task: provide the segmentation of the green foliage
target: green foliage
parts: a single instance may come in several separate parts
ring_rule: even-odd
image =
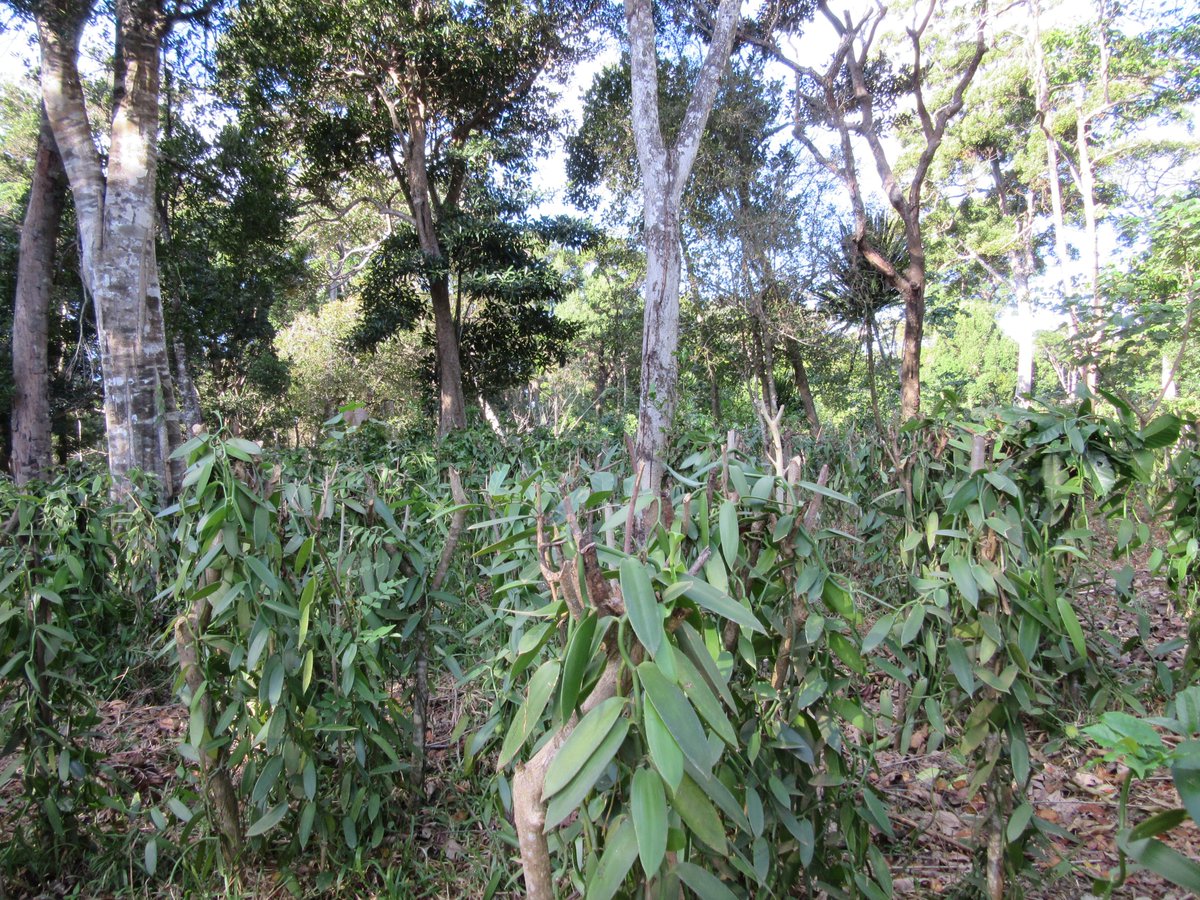
[[[1118,712],[1106,712],[1097,723],[1081,730],[1106,752],[1104,761],[1119,761],[1129,767],[1120,794],[1119,823],[1116,841],[1119,853],[1118,868],[1106,879],[1098,879],[1093,889],[1101,896],[1109,897],[1122,886],[1130,873],[1126,863],[1132,859],[1136,868],[1144,868],[1193,893],[1200,891],[1200,864],[1163,843],[1157,837],[1188,820],[1200,821],[1200,721],[1200,688],[1192,686],[1182,691],[1174,698],[1169,716],[1154,719],[1141,718]],[[1161,812],[1133,826],[1128,823],[1129,790],[1133,778],[1144,779],[1162,768],[1168,768],[1184,807]],[[1180,743],[1169,746],[1163,742],[1156,725],[1184,739]]]
[[[847,734],[848,724],[871,736],[872,724],[857,695],[865,664],[857,628],[862,618],[852,586],[826,568],[819,548],[829,535],[811,533],[801,522],[802,503],[822,489],[810,484],[789,485],[744,461],[698,450],[680,463],[678,486],[652,528],[644,554],[620,550],[618,538],[634,515],[645,515],[651,498],[629,496],[630,483],[608,464],[580,469],[564,488],[537,472],[516,481],[504,468],[493,473],[487,489],[497,517],[476,527],[491,528],[495,542],[481,550],[495,602],[511,627],[507,650],[495,661],[504,678],[501,704],[474,746],[486,746],[505,725],[501,762],[518,759],[564,727],[576,707],[588,709],[547,772],[548,824],[563,876],[578,890],[609,896],[630,879],[708,886],[715,878],[753,890],[786,890],[797,884],[877,892],[889,876],[868,837],[870,827],[891,830],[881,805],[863,782],[869,758]],[[536,589],[539,565],[561,566],[562,578],[549,596]],[[617,694],[590,708],[588,697],[616,674]],[[562,558],[539,558],[538,534],[561,548]],[[713,490],[719,478],[728,488],[724,498]],[[674,862],[663,863],[663,849],[675,850]],[[583,532],[568,524],[577,516]]]
[[[553,314],[564,293],[560,275],[537,254],[536,234],[501,221],[479,219],[462,213],[442,222],[438,234],[444,258],[430,261],[421,251],[412,228],[398,228],[373,257],[362,284],[363,319],[353,338],[358,347],[372,347],[399,331],[423,330],[427,353],[424,367],[431,384],[435,368],[432,320],[424,295],[429,278],[448,277],[456,304],[455,322],[459,337],[464,382],[475,393],[494,397],[505,390],[526,384],[534,373],[563,364],[569,343],[576,333],[569,322]]]
[[[20,777],[20,789],[7,804],[15,830],[0,852],[0,869],[14,886],[29,878],[44,879],[61,867],[63,856],[92,841],[100,848],[89,861],[94,877],[105,878],[100,870],[127,850],[144,811],[136,789],[97,744],[98,703],[120,692],[156,686],[145,675],[157,620],[155,602],[161,575],[174,567],[174,549],[149,507],[154,492],[133,485],[119,501],[110,500],[111,482],[102,475],[66,473],[52,482],[19,489],[0,481],[0,519],[6,524],[0,540],[0,734],[5,735],[0,755],[9,760],[0,775],[0,786]],[[95,812],[106,807],[114,821],[100,828]],[[108,874],[120,882],[125,874],[120,868]]]
[[[411,771],[412,700],[406,685],[429,634],[439,638],[446,630],[428,586],[439,545],[402,528],[398,520],[434,521],[445,505],[406,472],[382,465],[339,466],[336,440],[322,449],[333,461],[292,464],[278,477],[259,466],[260,447],[242,439],[205,436],[184,445],[190,464],[179,504],[176,536],[181,548],[180,568],[171,590],[184,615],[190,618],[204,688],[185,683],[183,695],[192,715],[187,740],[179,752],[193,765],[213,756],[238,775],[237,794],[245,816],[250,851],[275,843],[296,854],[314,844],[324,853],[349,858],[360,848],[376,849],[404,811],[404,796],[398,791]],[[204,810],[203,785],[179,795],[192,817]]]
[[[972,407],[1005,404],[1016,392],[1017,345],[998,328],[993,305],[975,302],[960,307],[950,321],[933,329],[936,336],[934,343],[923,355],[922,381],[937,395],[948,389],[955,391],[964,404]]]

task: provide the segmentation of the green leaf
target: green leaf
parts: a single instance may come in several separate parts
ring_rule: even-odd
[[[1078,655],[1082,658],[1087,655],[1085,638],[1080,623],[1070,602],[1065,596],[1059,596],[1056,600],[1056,606],[1065,628]]]
[[[717,699],[704,679],[687,656],[683,653],[677,653],[674,658],[678,671],[678,683],[699,714],[728,745],[733,746],[737,744],[736,732]]]
[[[555,827],[568,817],[581,803],[601,776],[624,741],[629,728],[629,720],[622,717],[603,739],[569,783],[548,800],[545,831]]]
[[[1172,445],[1179,439],[1182,423],[1178,417],[1170,414],[1162,414],[1153,419],[1141,432],[1141,437],[1147,449],[1158,449]]]
[[[886,615],[879,618],[865,636],[862,643],[862,653],[869,653],[883,642],[891,632],[896,618],[892,615]]]
[[[630,623],[639,640],[651,656],[655,656],[665,636],[662,620],[663,611],[658,602],[645,566],[634,558],[625,558],[620,565],[620,583]]]
[[[158,854],[157,837],[151,836],[145,845],[144,854],[145,869],[148,875],[154,876],[157,868]]]
[[[559,693],[559,715],[565,722],[576,709],[583,680],[592,656],[593,642],[598,620],[597,615],[588,612],[575,628],[565,656]]]
[[[720,814],[701,789],[689,776],[685,775],[674,794],[672,806],[694,835],[719,854],[724,855],[726,851],[726,840]]]
[[[878,796],[869,788],[863,787],[864,811],[868,820],[890,838],[895,839],[895,834],[885,806]]]
[[[1118,844],[1133,860],[1164,878],[1196,895],[1200,895],[1200,865],[1153,838],[1134,840],[1118,834]]]
[[[594,873],[587,886],[586,897],[590,900],[609,900],[616,895],[638,855],[639,850],[633,824],[628,817],[622,817],[607,834],[604,851]]]
[[[309,627],[312,602],[315,595],[318,578],[314,575],[309,578],[302,590],[300,602],[299,628],[297,642],[297,647],[303,646]]]
[[[950,638],[947,642],[947,653],[952,671],[963,690],[969,695],[973,695],[976,685],[971,664],[968,659],[965,648],[961,641],[956,638]]]
[[[634,773],[631,789],[631,802],[632,820],[636,831],[638,850],[642,866],[647,878],[653,877],[662,863],[666,850],[668,823],[666,798],[661,777],[651,769],[641,768]]]
[[[1006,831],[1006,838],[1009,843],[1016,842],[1025,831],[1031,821],[1034,811],[1031,805],[1026,802],[1017,807],[1010,816]]]
[[[916,603],[906,618],[905,622],[902,629],[900,642],[901,646],[905,646],[913,641],[919,634],[926,615],[924,604]]]
[[[948,567],[951,575],[957,587],[972,608],[978,608],[979,590],[969,562],[964,557],[952,556],[948,561]]]
[[[740,542],[736,507],[732,501],[726,500],[722,502],[719,514],[719,530],[722,555],[730,569],[734,568],[740,547]]]
[[[504,768],[525,743],[534,729],[540,721],[559,676],[560,664],[554,660],[540,667],[530,680],[526,700],[517,713],[509,727],[504,740],[497,763],[498,768]]]
[[[683,590],[684,595],[701,607],[756,632],[766,634],[765,629],[753,614],[722,591],[708,583],[693,577],[688,576],[678,580],[688,586]]]
[[[651,760],[668,786],[673,790],[677,789],[684,773],[684,760],[682,751],[651,703],[643,703],[643,731],[649,748]]]
[[[816,483],[805,481],[797,481],[799,487],[826,497],[849,505],[856,508],[858,505],[848,496]]]
[[[610,697],[589,711],[578,724],[554,757],[546,772],[543,790],[543,798],[550,798],[568,784],[597,750],[614,726],[627,704],[626,697]]]
[[[284,801],[274,807],[249,826],[246,832],[246,837],[254,837],[264,834],[276,826],[281,821],[288,811],[288,802]]]
[[[254,785],[251,796],[252,804],[261,805],[267,798],[274,787],[282,770],[283,762],[282,756],[274,756],[267,761]]]
[[[654,663],[647,661],[638,666],[637,671],[645,693],[685,756],[702,772],[707,774],[711,768],[711,751],[703,728],[695,711],[680,689],[675,685],[669,682]]]
[[[1176,788],[1187,811],[1195,822],[1200,823],[1200,768],[1176,764],[1170,769]]]
[[[690,862],[681,862],[676,865],[674,870],[682,881],[702,900],[737,900],[737,896],[730,891],[716,876]]]

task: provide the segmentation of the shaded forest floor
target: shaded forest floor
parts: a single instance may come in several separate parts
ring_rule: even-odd
[[[473,772],[464,767],[464,737],[487,716],[488,699],[445,674],[432,685],[426,801],[413,809],[409,830],[386,836],[384,844],[361,869],[322,874],[317,863],[302,863],[285,872],[256,864],[246,867],[238,882],[217,891],[223,896],[262,897],[321,896],[455,898],[481,898],[491,887],[497,897],[518,896],[508,877],[518,872],[515,849],[504,841],[495,823],[485,826],[479,812],[495,801],[488,793],[491,759],[479,760]],[[980,896],[977,848],[986,811],[982,793],[968,798],[969,772],[946,751],[925,752],[926,732],[917,729],[910,752],[879,751],[870,783],[887,802],[896,838],[877,837],[891,864],[897,897]],[[1088,897],[1092,877],[1105,877],[1117,864],[1118,792],[1125,771],[1080,742],[1055,741],[1030,733],[1035,774],[1028,797],[1037,816],[1061,832],[1030,844],[1032,870],[1021,881],[1025,896],[1039,898]],[[1149,622],[1149,641],[1125,641],[1140,635],[1137,611],[1119,602],[1113,581],[1102,573],[1114,564],[1101,561],[1092,587],[1074,599],[1087,629],[1107,636],[1113,682],[1144,689],[1153,683],[1158,662],[1177,673],[1182,669],[1185,625],[1161,579],[1147,574],[1141,558],[1131,594]],[[102,702],[95,746],[118,776],[152,804],[167,796],[182,774],[176,747],[186,738],[187,710],[178,704],[157,705],[144,696]],[[1130,798],[1131,824],[1181,804],[1167,772],[1134,783]],[[105,896],[88,888],[65,859],[59,878],[40,884],[15,881],[6,886],[8,897]],[[1129,898],[1182,898],[1188,895],[1147,871],[1134,872],[1115,896]],[[0,842],[24,826],[13,814],[18,778],[0,790]],[[1200,858],[1200,830],[1190,820],[1163,837],[1167,843],[1193,858]],[[159,888],[150,883],[139,896],[194,896],[193,889],[164,881]],[[1087,708],[1078,686],[1063,682],[1065,716]],[[119,812],[100,810],[97,827],[126,828]],[[1082,711],[1074,725],[1089,723]]]

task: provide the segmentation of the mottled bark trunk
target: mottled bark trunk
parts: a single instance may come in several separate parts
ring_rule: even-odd
[[[800,399],[810,426],[814,433],[820,426],[820,422],[814,399],[809,382],[802,348],[798,340],[786,339],[786,349],[793,372],[794,386]]]
[[[679,282],[681,266],[678,219],[675,214],[659,215],[657,227],[648,226],[645,233],[647,264],[638,421],[635,466],[641,467],[643,488],[655,494],[659,491],[675,409],[678,369],[676,355],[679,337]]]
[[[114,68],[113,109],[106,169],[102,169],[92,136],[76,64],[80,28],[87,12],[75,19],[54,8],[39,17],[44,102],[74,198],[81,240],[83,280],[95,304],[104,387],[104,407],[110,472],[120,487],[135,469],[158,476],[165,495],[172,495],[177,485],[169,456],[180,440],[178,415],[168,356],[154,244],[160,48],[168,24],[151,0],[119,0],[115,7],[117,41]]]
[[[692,167],[721,76],[725,70],[739,18],[740,0],[723,0],[715,14],[711,42],[673,145],[666,145],[659,122],[656,35],[651,0],[626,0],[625,9],[630,45],[632,109],[632,122],[642,184],[647,258],[642,364],[635,465],[641,468],[641,488],[654,496],[659,493],[676,400],[680,270],[679,211],[682,193]]]
[[[52,452],[48,354],[48,314],[54,279],[54,261],[60,221],[65,202],[67,183],[47,117],[43,109],[34,169],[28,203],[21,233],[14,304],[12,345],[14,388],[12,412],[12,473],[18,485],[46,475],[52,467]]]
[[[916,418],[920,411],[920,380],[921,356],[925,307],[925,290],[923,267],[917,281],[910,276],[899,287],[904,302],[905,324],[902,342],[901,369],[901,413],[904,420]]]

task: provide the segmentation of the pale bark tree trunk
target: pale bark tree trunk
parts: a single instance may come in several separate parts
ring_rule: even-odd
[[[54,281],[54,261],[60,221],[66,197],[67,183],[47,117],[43,108],[35,163],[26,212],[21,233],[13,315],[13,359],[14,393],[12,411],[12,472],[17,485],[48,475],[52,465],[52,446],[48,354],[48,324],[50,300]]]
[[[120,487],[134,469],[156,475],[166,496],[175,492],[179,467],[168,458],[180,438],[178,415],[168,356],[154,242],[160,48],[169,24],[152,0],[118,0],[115,6],[117,36],[109,152],[104,169],[92,134],[77,66],[79,36],[91,5],[48,4],[39,10],[38,25],[42,54],[41,87],[48,117],[71,186],[80,233],[82,277],[95,305],[104,385],[104,406],[110,471]]]
[[[678,373],[676,354],[679,337],[679,284],[682,259],[680,245],[680,203],[716,93],[721,75],[726,67],[739,20],[740,0],[722,0],[715,14],[711,41],[673,146],[666,146],[659,120],[656,39],[651,0],[625,0],[625,10],[630,44],[633,129],[642,183],[647,263],[641,373],[635,466],[641,471],[641,488],[655,496],[660,490],[670,430],[674,419]]]

